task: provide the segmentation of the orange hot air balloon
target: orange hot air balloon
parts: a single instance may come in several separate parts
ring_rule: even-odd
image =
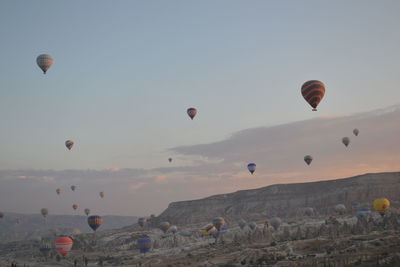
[[[373,203],[373,206],[376,211],[382,216],[384,216],[386,211],[389,209],[390,205],[390,201],[388,199],[384,198],[379,198],[381,199],[375,199]]]
[[[324,96],[325,92],[325,85],[320,81],[315,80],[311,80],[304,83],[301,88],[301,92],[304,98],[310,105],[313,109],[313,111],[317,111],[317,107]]]
[[[57,251],[60,255],[64,257],[67,256],[73,245],[73,240],[69,237],[58,237],[55,242],[55,246]]]

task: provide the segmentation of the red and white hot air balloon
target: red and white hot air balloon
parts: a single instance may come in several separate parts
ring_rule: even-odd
[[[64,257],[67,256],[73,245],[73,240],[69,237],[58,237],[55,242],[55,246],[57,251],[60,255]]]

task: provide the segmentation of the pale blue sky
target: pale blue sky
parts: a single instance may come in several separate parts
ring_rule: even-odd
[[[258,161],[250,157],[241,159],[224,154],[222,158],[235,160],[208,175],[209,161],[205,165],[199,158],[207,159],[208,152],[185,151],[182,147],[211,149],[214,142],[222,141],[241,130],[323,117],[341,116],[383,108],[399,103],[400,93],[398,86],[400,63],[400,1],[339,0],[335,1],[187,1],[30,1],[2,0],[0,4],[0,122],[0,170],[23,170],[23,177],[36,177],[39,189],[44,182],[52,193],[58,185],[57,174],[31,175],[28,170],[74,170],[131,168],[137,170],[124,176],[123,186],[131,186],[129,192],[135,192],[148,184],[142,179],[155,179],[155,193],[165,180],[162,167],[181,168],[195,163],[199,165],[176,175],[199,176],[212,180],[214,176],[223,177],[232,164],[240,169],[249,161]],[[169,201],[198,197],[220,192],[264,185],[260,180],[248,186],[237,185],[222,189],[207,180],[203,189],[186,190],[173,183],[160,199],[161,203],[148,201],[148,207],[132,208],[128,214],[161,211]],[[312,112],[300,94],[301,83],[316,78],[326,84],[327,90],[318,112]],[[109,179],[118,183],[118,172],[99,172],[98,176],[107,177],[105,184],[85,182],[78,171],[69,178],[58,182],[67,188],[71,183],[84,184],[94,192],[103,191],[106,184],[118,196],[121,184],[112,188]],[[54,64],[45,76],[36,65],[36,56],[48,52],[54,59]],[[33,206],[7,207],[3,209],[27,212],[39,210],[42,206],[32,201]],[[192,122],[185,113],[188,107],[197,107],[198,115]],[[115,199],[107,203],[104,213],[115,210],[120,203]],[[68,138],[77,142],[72,151],[68,151],[63,144]],[[393,165],[386,162],[372,170],[393,170]],[[293,170],[289,178],[304,179],[304,173]],[[352,129],[334,129],[339,139]],[[260,175],[268,176],[269,167],[258,165]],[[257,151],[247,151],[246,155],[261,158]],[[27,178],[18,178],[17,184],[26,184]],[[335,150],[327,152],[332,157],[340,157]],[[259,160],[268,164],[271,154]],[[339,174],[353,174],[350,167]],[[166,159],[171,156],[175,159],[171,165]],[[293,151],[301,156],[309,151]],[[286,175],[282,168],[275,175]],[[285,159],[285,154],[270,160]],[[69,209],[71,203],[67,203],[63,212]],[[271,144],[266,140],[259,147]]]
[[[0,169],[33,168],[46,169],[128,167],[154,167],[167,165],[165,149],[176,146],[209,142],[223,139],[235,131],[251,127],[274,124],[332,114],[345,114],[387,106],[398,102],[400,95],[397,85],[400,54],[399,49],[400,3],[395,1],[170,1],[1,1],[0,6],[1,62],[0,97],[1,145]],[[299,88],[303,82],[310,79],[320,79],[327,84],[327,92],[318,113],[312,113],[301,97]],[[54,64],[45,77],[35,64],[36,55],[46,52],[54,57]],[[184,113],[190,105],[199,108],[198,116],[192,123]],[[70,154],[62,145],[66,139],[76,140],[76,146]]]

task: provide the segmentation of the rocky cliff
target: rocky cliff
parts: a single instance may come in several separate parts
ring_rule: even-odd
[[[227,194],[211,196],[203,199],[187,201],[175,202],[171,203],[165,211],[156,218],[156,223],[165,220],[177,225],[203,223],[211,221],[216,216],[224,216],[228,223],[233,223],[242,218],[249,220],[261,220],[275,216],[287,219],[303,216],[304,207],[313,207],[317,215],[326,215],[334,213],[334,206],[340,202],[346,205],[348,213],[355,212],[355,208],[352,208],[351,202],[356,202],[360,203],[360,207],[371,207],[373,199],[381,197],[385,197],[391,200],[391,209],[395,209],[399,207],[400,192],[400,172],[394,173],[385,173],[367,174],[349,178],[326,181],[304,183],[288,184],[279,184],[251,190],[245,190]]]

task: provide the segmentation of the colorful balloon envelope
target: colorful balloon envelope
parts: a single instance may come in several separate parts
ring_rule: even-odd
[[[388,199],[384,198],[379,198],[381,199],[375,199],[373,203],[374,210],[378,212],[381,216],[384,216],[386,211],[389,209],[390,205],[390,201]]]
[[[41,54],[36,58],[36,62],[39,67],[43,72],[45,75],[47,71],[50,68],[53,63],[53,58],[49,55],[45,54]]]
[[[214,217],[213,224],[219,232],[225,224],[225,221],[223,217],[216,217],[215,219]]]
[[[61,256],[65,257],[70,251],[73,245],[73,240],[69,237],[58,237],[55,242],[55,245],[56,249]]]
[[[52,250],[52,245],[50,241],[48,240],[43,240],[43,238],[40,242],[39,247],[39,251],[45,254],[46,254]]]
[[[70,140],[68,140],[65,142],[65,146],[66,146],[68,150],[71,150],[74,144],[74,141]]]
[[[151,245],[152,241],[150,238],[146,237],[144,238],[139,238],[137,241],[137,245],[141,253],[145,253],[149,251],[151,249]]]
[[[356,127],[353,131],[353,133],[356,137],[357,136],[359,135],[359,131]]]
[[[188,116],[193,120],[193,119],[196,115],[197,113],[197,109],[193,108],[188,108],[187,111]]]
[[[304,161],[305,161],[307,165],[310,165],[313,160],[313,157],[311,155],[307,155],[304,157]]]
[[[303,97],[313,109],[311,110],[315,111],[320,102],[323,98],[325,93],[325,85],[320,81],[315,80],[311,80],[304,83],[301,88],[301,92],[303,96]]]
[[[92,215],[94,216],[89,216],[88,219],[88,223],[90,227],[91,227],[93,231],[95,231],[102,225],[103,221],[102,217],[97,215]]]
[[[77,204],[73,204],[72,206],[75,211],[78,207],[78,205]]]
[[[253,174],[255,172],[256,168],[256,164],[254,163],[249,163],[247,166],[248,169],[251,174]]]

